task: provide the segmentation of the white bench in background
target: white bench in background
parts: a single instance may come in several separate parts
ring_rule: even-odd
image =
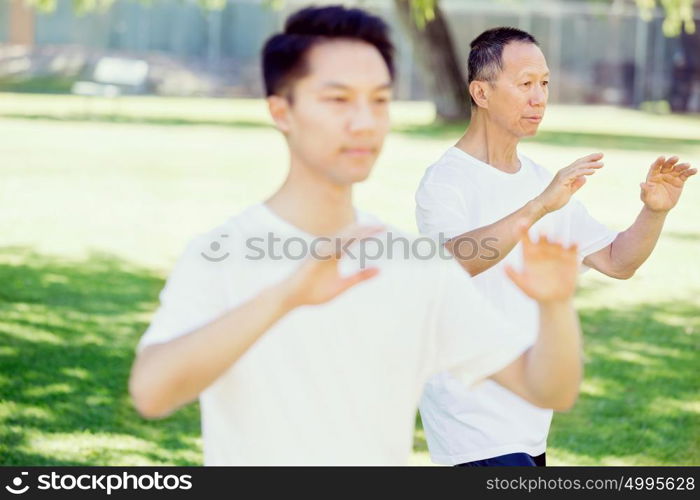
[[[97,96],[106,97],[117,97],[123,94],[125,90],[131,93],[138,93],[144,90],[148,75],[149,67],[147,62],[142,60],[110,57],[104,57],[99,60],[94,69],[92,81],[78,81],[73,84],[72,89],[73,94],[93,97]]]

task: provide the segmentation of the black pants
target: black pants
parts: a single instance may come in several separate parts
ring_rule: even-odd
[[[546,466],[546,453],[534,457],[524,453],[513,453],[487,459],[464,463],[456,465],[459,467],[477,467],[512,466]]]

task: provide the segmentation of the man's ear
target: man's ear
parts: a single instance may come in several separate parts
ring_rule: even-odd
[[[275,124],[276,128],[285,134],[289,131],[289,110],[290,104],[286,97],[275,95],[267,97],[267,100],[269,112]]]
[[[473,80],[469,85],[468,89],[470,94],[474,100],[477,106],[483,108],[488,109],[488,101],[490,94],[491,87],[488,82],[482,81]]]

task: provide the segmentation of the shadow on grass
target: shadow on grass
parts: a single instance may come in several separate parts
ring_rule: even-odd
[[[696,465],[700,463],[700,446],[697,439],[700,431],[700,418],[697,411],[699,354],[698,337],[700,330],[700,306],[694,300],[640,306],[628,309],[583,309],[580,313],[585,339],[586,372],[584,389],[573,411],[555,416],[549,445],[586,459],[587,463],[611,460],[626,464],[625,457],[642,456],[649,463],[663,465]]]
[[[147,326],[148,315],[157,305],[157,296],[163,284],[162,277],[107,254],[94,254],[84,261],[76,262],[42,256],[24,248],[1,248],[0,251],[0,401],[0,465],[116,465],[124,462],[187,465],[201,463],[199,446],[199,417],[196,405],[191,405],[170,418],[157,422],[146,421],[139,417],[131,405],[127,391],[127,382],[136,342]]]
[[[136,344],[154,310],[163,281],[159,275],[109,254],[94,254],[82,261],[69,261],[37,254],[26,248],[0,248],[0,465],[36,465],[201,464],[199,412],[197,405],[190,405],[165,420],[151,422],[141,419],[132,408],[127,392],[127,382]],[[697,382],[698,353],[697,336],[700,326],[700,306],[690,301],[640,306],[628,310],[595,309],[580,311],[586,338],[586,383],[578,404],[570,413],[556,415],[549,446],[588,463],[639,455],[650,464],[700,464],[698,445]],[[427,449],[420,421],[416,419],[415,448],[421,452]]]
[[[700,330],[700,306],[689,302],[645,305],[623,310],[597,309],[580,311],[585,339],[586,372],[583,390],[577,404],[570,412],[555,414],[549,441],[550,455],[565,451],[568,460],[578,460],[586,464],[609,462],[637,464],[641,456],[646,465],[700,465],[700,446],[696,437],[700,434],[700,419],[697,412],[698,390],[698,334]],[[421,423],[417,416],[414,449],[425,453],[427,447]]]
[[[524,142],[529,142],[568,147],[589,147],[595,149],[600,149],[649,150],[661,153],[678,153],[696,151],[700,146],[700,139],[644,136],[622,134],[557,131],[539,131],[536,136],[524,139]],[[468,124],[439,124],[408,126],[399,126],[395,128],[395,132],[412,137],[431,139],[452,139],[457,140],[464,132]]]

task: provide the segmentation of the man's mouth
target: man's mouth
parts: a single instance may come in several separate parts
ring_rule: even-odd
[[[343,154],[351,156],[366,156],[371,155],[375,153],[376,149],[371,147],[348,147],[341,150]]]
[[[533,123],[540,123],[542,119],[542,115],[534,115],[532,116],[526,116],[525,119]]]

